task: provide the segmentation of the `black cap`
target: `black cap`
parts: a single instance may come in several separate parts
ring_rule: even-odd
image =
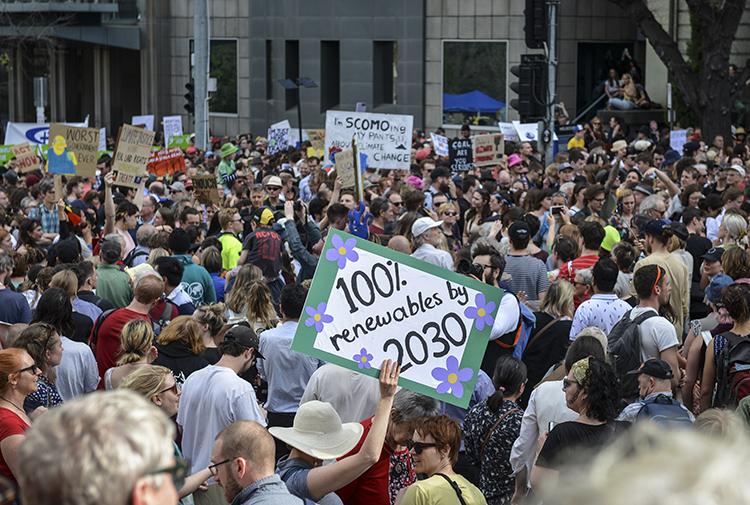
[[[701,256],[702,259],[714,262],[721,261],[722,257],[724,253],[724,249],[721,247],[713,247],[708,250],[705,254]]]
[[[672,224],[669,220],[663,219],[659,219],[657,220],[652,220],[647,223],[644,228],[644,233],[650,235],[659,237],[670,236],[673,234],[672,228]]]
[[[627,372],[627,375],[637,375],[644,374],[659,379],[665,380],[673,378],[673,372],[671,367],[666,361],[656,358],[652,358],[647,360],[637,369]]]
[[[122,258],[122,248],[118,240],[114,239],[104,239],[100,244],[100,257],[103,262],[107,264],[113,264]]]
[[[650,187],[644,184],[640,183],[637,183],[633,189],[633,191],[637,191],[641,193],[649,196],[654,194],[654,190]]]
[[[508,233],[511,240],[522,240],[527,239],[530,235],[530,231],[529,227],[527,223],[523,221],[515,221],[510,225]]]
[[[673,234],[681,240],[687,242],[689,236],[689,232],[687,228],[684,223],[678,222],[673,222],[671,223]]]
[[[243,324],[238,324],[228,330],[224,337],[224,341],[229,342],[235,342],[244,347],[255,350],[255,356],[259,359],[265,359],[259,351],[259,338],[253,329]]]
[[[683,153],[686,155],[690,155],[696,151],[700,149],[700,143],[693,141],[692,141],[685,143],[683,146]]]

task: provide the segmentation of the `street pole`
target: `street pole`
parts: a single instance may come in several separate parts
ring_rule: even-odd
[[[207,144],[207,106],[208,94],[207,90],[208,84],[208,0],[194,0],[194,64],[194,102],[195,106],[194,117],[195,139],[197,148],[205,151]]]
[[[557,65],[556,50],[556,29],[557,23],[556,19],[559,0],[547,0],[548,10],[548,20],[549,24],[548,31],[548,89],[547,110],[545,140],[546,144],[545,161],[547,165],[553,162],[554,156],[554,144],[553,140],[554,128],[554,110],[556,101],[556,69]]]
[[[302,85],[298,78],[296,91],[297,95],[298,109],[298,122],[299,144],[300,148],[302,144],[302,115],[301,111],[302,107],[301,100],[301,93],[300,89]]]

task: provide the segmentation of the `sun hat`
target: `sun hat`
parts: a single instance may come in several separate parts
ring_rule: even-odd
[[[522,163],[523,160],[519,154],[513,153],[515,154],[511,154],[508,158],[507,164],[509,168]]]
[[[317,459],[324,460],[335,459],[344,455],[354,448],[360,439],[363,432],[363,426],[358,422],[342,423],[340,417],[330,403],[313,400],[300,405],[291,428],[277,427],[271,427],[268,431],[276,438],[294,448]]]
[[[265,186],[268,187],[276,187],[280,188],[284,186],[283,185],[281,178],[277,176],[270,176],[266,182],[265,181]]]
[[[413,223],[412,228],[412,234],[415,238],[420,236],[429,230],[441,226],[443,223],[443,221],[436,221],[429,217],[423,217],[418,219]]]
[[[223,144],[221,148],[220,154],[221,158],[224,158],[232,155],[236,153],[239,149],[237,146],[231,143],[227,142],[227,143]]]

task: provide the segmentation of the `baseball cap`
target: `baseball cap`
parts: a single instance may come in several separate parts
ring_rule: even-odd
[[[583,127],[580,125],[576,125],[573,127],[573,131],[576,133],[582,131],[583,131]]]
[[[713,277],[705,290],[705,298],[710,302],[714,304],[718,304],[722,302],[722,294],[723,290],[734,282],[730,276],[722,273]]]
[[[413,223],[412,228],[412,234],[415,238],[420,236],[429,230],[441,226],[443,223],[443,221],[436,221],[429,217],[423,217],[418,219]]]
[[[508,232],[510,240],[524,240],[530,236],[530,231],[529,227],[527,223],[523,221],[516,221],[511,224]]]
[[[689,232],[687,228],[683,223],[679,222],[672,222],[672,228],[673,234],[681,240],[686,242],[689,237]]]
[[[711,247],[705,254],[701,256],[702,259],[714,262],[719,260],[720,262],[725,250],[721,247]]]
[[[699,143],[694,141],[686,142],[683,146],[683,153],[686,155],[691,155],[700,148],[700,144]]]
[[[741,166],[736,164],[733,164],[726,168],[725,170],[729,171],[730,170],[737,172],[741,177],[745,177],[746,173],[745,169]]]
[[[611,252],[615,245],[621,241],[621,236],[617,229],[610,225],[604,227],[605,235],[600,247],[606,251]]]
[[[174,192],[183,192],[187,191],[185,185],[181,182],[177,181],[177,182],[172,183],[169,187],[170,190]]]
[[[560,172],[570,170],[574,170],[573,166],[569,163],[567,162],[565,162],[558,166],[558,172]]]
[[[632,370],[626,373],[628,375],[637,375],[644,374],[659,379],[665,380],[673,378],[673,372],[670,366],[666,361],[656,358],[651,358],[642,363],[638,369]]]
[[[255,349],[255,354],[258,359],[264,359],[264,356],[259,351],[259,336],[249,327],[241,324],[237,324],[228,330],[224,337],[224,341],[229,342],[235,342],[244,347]]]
[[[663,236],[665,231],[668,230],[671,232],[671,221],[664,219],[660,219],[656,220],[652,220],[647,223],[644,228],[644,233],[655,236]]]
[[[670,149],[665,153],[664,160],[662,164],[663,168],[669,166],[675,163],[681,159],[680,155],[677,151]]]
[[[654,194],[654,190],[650,187],[644,184],[640,183],[639,183],[632,189],[648,196]]]
[[[275,220],[273,212],[267,207],[263,207],[254,212],[253,218],[257,223],[263,226],[266,226],[274,222]]]

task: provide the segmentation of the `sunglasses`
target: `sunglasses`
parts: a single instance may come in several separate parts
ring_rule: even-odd
[[[563,390],[564,390],[568,389],[571,385],[576,384],[576,385],[580,384],[576,381],[573,381],[567,378],[563,378]]]
[[[418,455],[422,453],[425,449],[433,447],[437,447],[437,443],[424,443],[420,442],[408,441],[406,445],[407,445],[408,449],[414,451],[414,453]]]
[[[170,391],[175,394],[179,394],[181,391],[182,386],[177,380],[173,385],[158,392],[157,394],[161,394]]]
[[[395,206],[400,207],[403,205],[403,202],[391,202],[391,204]]]
[[[448,216],[456,216],[459,214],[456,212],[444,212],[443,215]]]
[[[268,191],[280,191],[281,189],[281,187],[271,186],[267,186],[266,189]]]
[[[30,372],[31,374],[35,375],[42,370],[35,364],[34,364],[30,366],[16,371],[16,373]]]
[[[226,459],[222,461],[208,466],[209,471],[212,476],[216,477],[218,473],[218,467],[223,465],[232,461],[231,459]]]
[[[186,477],[187,477],[189,466],[187,460],[179,458],[176,461],[175,465],[149,472],[145,475],[156,475],[164,473],[169,473],[172,479],[175,489],[179,490],[184,486]]]

